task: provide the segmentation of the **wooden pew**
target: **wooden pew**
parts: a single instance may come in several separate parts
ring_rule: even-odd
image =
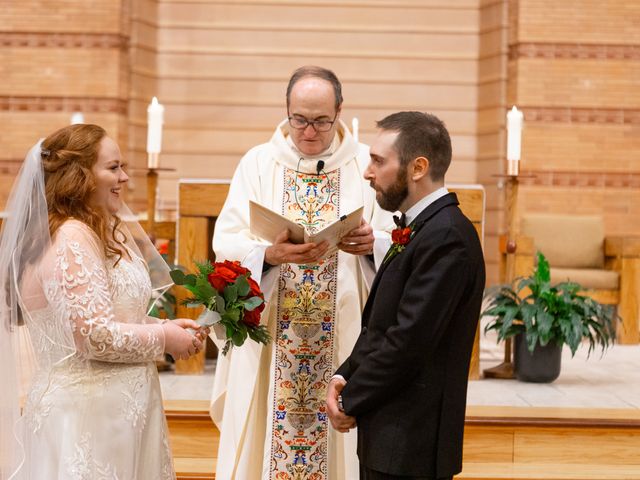
[[[192,271],[195,269],[192,259],[213,259],[211,243],[215,221],[221,210],[227,195],[229,186],[229,180],[187,179],[181,179],[179,183],[178,206],[177,263]],[[482,242],[484,237],[485,189],[482,185],[451,184],[446,187],[457,194],[461,209],[474,225]],[[204,352],[190,360],[182,362],[181,373],[195,373],[202,372],[204,367]],[[479,329],[474,343],[469,379],[479,379]],[[199,312],[179,306],[179,316],[195,318]]]

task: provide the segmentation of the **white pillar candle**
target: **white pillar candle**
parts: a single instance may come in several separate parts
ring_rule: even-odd
[[[359,127],[359,121],[357,117],[352,118],[352,135],[355,141],[358,142],[358,138],[359,132],[358,133]]]
[[[519,171],[519,163],[521,155],[521,138],[523,122],[523,113],[514,106],[507,114],[507,163],[508,161],[507,172],[508,175],[518,175]]]
[[[156,97],[153,98],[147,109],[148,117],[148,130],[147,141],[148,163],[148,168],[158,168],[158,155],[161,151],[162,137],[162,131],[164,107],[159,103]]]
[[[81,112],[74,112],[71,117],[70,122],[71,125],[79,124],[83,124],[85,123],[83,113]]]

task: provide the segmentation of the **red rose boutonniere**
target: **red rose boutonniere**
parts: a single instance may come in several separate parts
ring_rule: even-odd
[[[392,240],[392,244],[390,248],[384,258],[383,263],[388,261],[396,255],[402,252],[405,248],[414,234],[414,229],[410,226],[408,226],[403,228],[399,227],[392,230],[391,235]]]

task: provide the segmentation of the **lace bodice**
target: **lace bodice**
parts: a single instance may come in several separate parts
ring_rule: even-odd
[[[23,415],[25,461],[17,479],[40,478],[74,480],[131,480],[144,479],[175,480],[169,447],[156,367],[152,361],[162,355],[164,348],[163,329],[156,319],[147,316],[146,311],[152,288],[145,262],[131,250],[119,261],[105,258],[99,240],[87,226],[72,219],[62,225],[38,265],[23,274],[21,293],[26,310],[25,320],[39,362],[26,399]]]
[[[40,362],[44,361],[50,365],[75,352],[82,359],[129,363],[151,361],[161,356],[164,350],[164,337],[162,328],[155,319],[146,316],[146,309],[151,293],[151,286],[144,262],[131,251],[118,262],[113,259],[105,259],[95,235],[87,226],[77,221],[72,220],[65,223],[56,234],[52,246],[43,259],[38,277],[41,281],[44,302],[35,295],[30,297],[30,303],[35,305],[44,303],[45,307],[36,309],[28,320],[28,325]],[[34,291],[33,285],[24,289]]]

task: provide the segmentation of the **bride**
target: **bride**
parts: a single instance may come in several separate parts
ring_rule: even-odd
[[[159,382],[154,362],[166,352],[177,358],[185,358],[201,350],[205,330],[194,336],[184,328],[199,329],[194,321],[183,319],[162,322],[146,315],[152,290],[166,288],[171,284],[167,268],[136,221],[127,222],[126,209],[122,202],[123,188],[128,179],[118,146],[100,126],[84,124],[64,127],[31,148],[11,193],[0,241],[0,371],[2,375],[0,402],[0,479],[135,480],[175,479],[162,404]],[[19,380],[30,364],[30,387],[20,399]]]

